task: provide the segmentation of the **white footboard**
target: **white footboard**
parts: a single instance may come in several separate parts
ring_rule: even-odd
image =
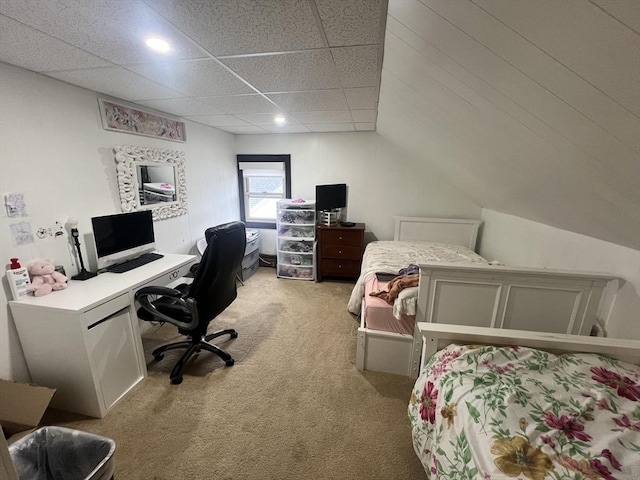
[[[416,326],[416,336],[420,335],[423,340],[422,360],[420,370],[422,374],[422,367],[433,354],[451,343],[470,344],[505,345],[515,345],[559,352],[583,352],[605,354],[640,366],[640,341],[609,338],[547,333],[505,329],[499,329],[453,325],[448,325],[419,322]]]
[[[594,273],[479,265],[443,264],[420,264],[420,282],[418,300],[418,321],[436,323],[523,330],[555,333],[588,335],[595,322],[604,287],[617,277]]]

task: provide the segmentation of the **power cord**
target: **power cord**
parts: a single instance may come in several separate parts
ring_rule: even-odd
[[[274,268],[276,268],[277,264],[277,263],[274,257],[274,259],[268,259],[264,257],[261,255],[259,255],[260,266],[264,266]]]

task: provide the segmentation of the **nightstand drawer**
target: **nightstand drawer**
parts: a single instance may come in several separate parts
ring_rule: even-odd
[[[362,253],[362,248],[360,245],[334,244],[327,244],[322,241],[321,250],[322,258],[356,260],[360,260]]]
[[[330,244],[351,245],[362,246],[362,240],[363,230],[349,230],[342,228],[344,229],[328,230],[328,229],[322,232],[321,240],[323,244]]]
[[[357,278],[360,273],[360,269],[361,265],[359,260],[348,260],[326,259],[323,258],[321,263],[322,273],[327,276],[340,276]]]

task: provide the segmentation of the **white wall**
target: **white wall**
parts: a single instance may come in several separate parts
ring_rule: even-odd
[[[82,243],[86,243],[84,236],[91,232],[90,216],[120,212],[120,207],[112,148],[116,145],[125,144],[180,150],[185,152],[187,185],[188,215],[154,223],[158,250],[173,253],[188,253],[207,227],[239,218],[236,168],[233,135],[191,122],[186,123],[187,143],[182,143],[105,131],[100,120],[97,94],[15,67],[0,63],[0,194],[21,193],[25,196],[28,216],[20,219],[8,218],[4,206],[0,212],[0,264],[8,264],[11,257],[19,257],[23,264],[36,257],[46,257],[64,266],[69,277],[76,273],[66,232],[62,237],[38,239],[26,246],[14,246],[9,226],[23,220],[29,222],[34,233],[37,228],[53,226],[57,220],[63,225],[70,216],[78,217]],[[28,380],[28,373],[6,299],[11,296],[3,274],[0,292],[0,378]]]
[[[393,216],[442,216],[464,218],[479,218],[481,208],[465,194],[419,160],[390,143],[377,133],[361,132],[276,135],[237,135],[236,140],[236,154],[291,154],[292,197],[315,199],[315,184],[347,183],[348,187],[347,220],[366,224],[366,240],[393,240]],[[275,232],[271,230],[262,230],[261,252],[275,255]]]
[[[624,279],[611,310],[602,311],[608,336],[619,338],[640,339],[640,251],[617,245],[611,243],[487,209],[482,209],[483,224],[481,237],[480,254],[486,258],[499,260],[508,265],[513,266],[577,270],[608,273]]]

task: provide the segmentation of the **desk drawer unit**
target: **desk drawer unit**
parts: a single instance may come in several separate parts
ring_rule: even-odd
[[[15,305],[14,316],[33,383],[57,389],[50,406],[60,409],[99,418],[104,417],[109,409],[145,376],[144,365],[139,362],[129,294],[124,293],[83,312],[75,312],[24,305]],[[74,287],[73,282],[66,292]],[[60,292],[52,292],[51,296]]]
[[[245,251],[240,270],[238,274],[241,280],[245,281],[257,271],[259,267],[260,241],[260,233],[256,230],[249,229],[247,232],[247,241]]]
[[[334,226],[322,226],[318,227],[319,247],[319,259],[318,280],[322,281],[324,277],[330,277],[349,278],[356,279],[360,273],[362,256],[364,245],[364,236],[365,224],[359,223],[352,227]]]

